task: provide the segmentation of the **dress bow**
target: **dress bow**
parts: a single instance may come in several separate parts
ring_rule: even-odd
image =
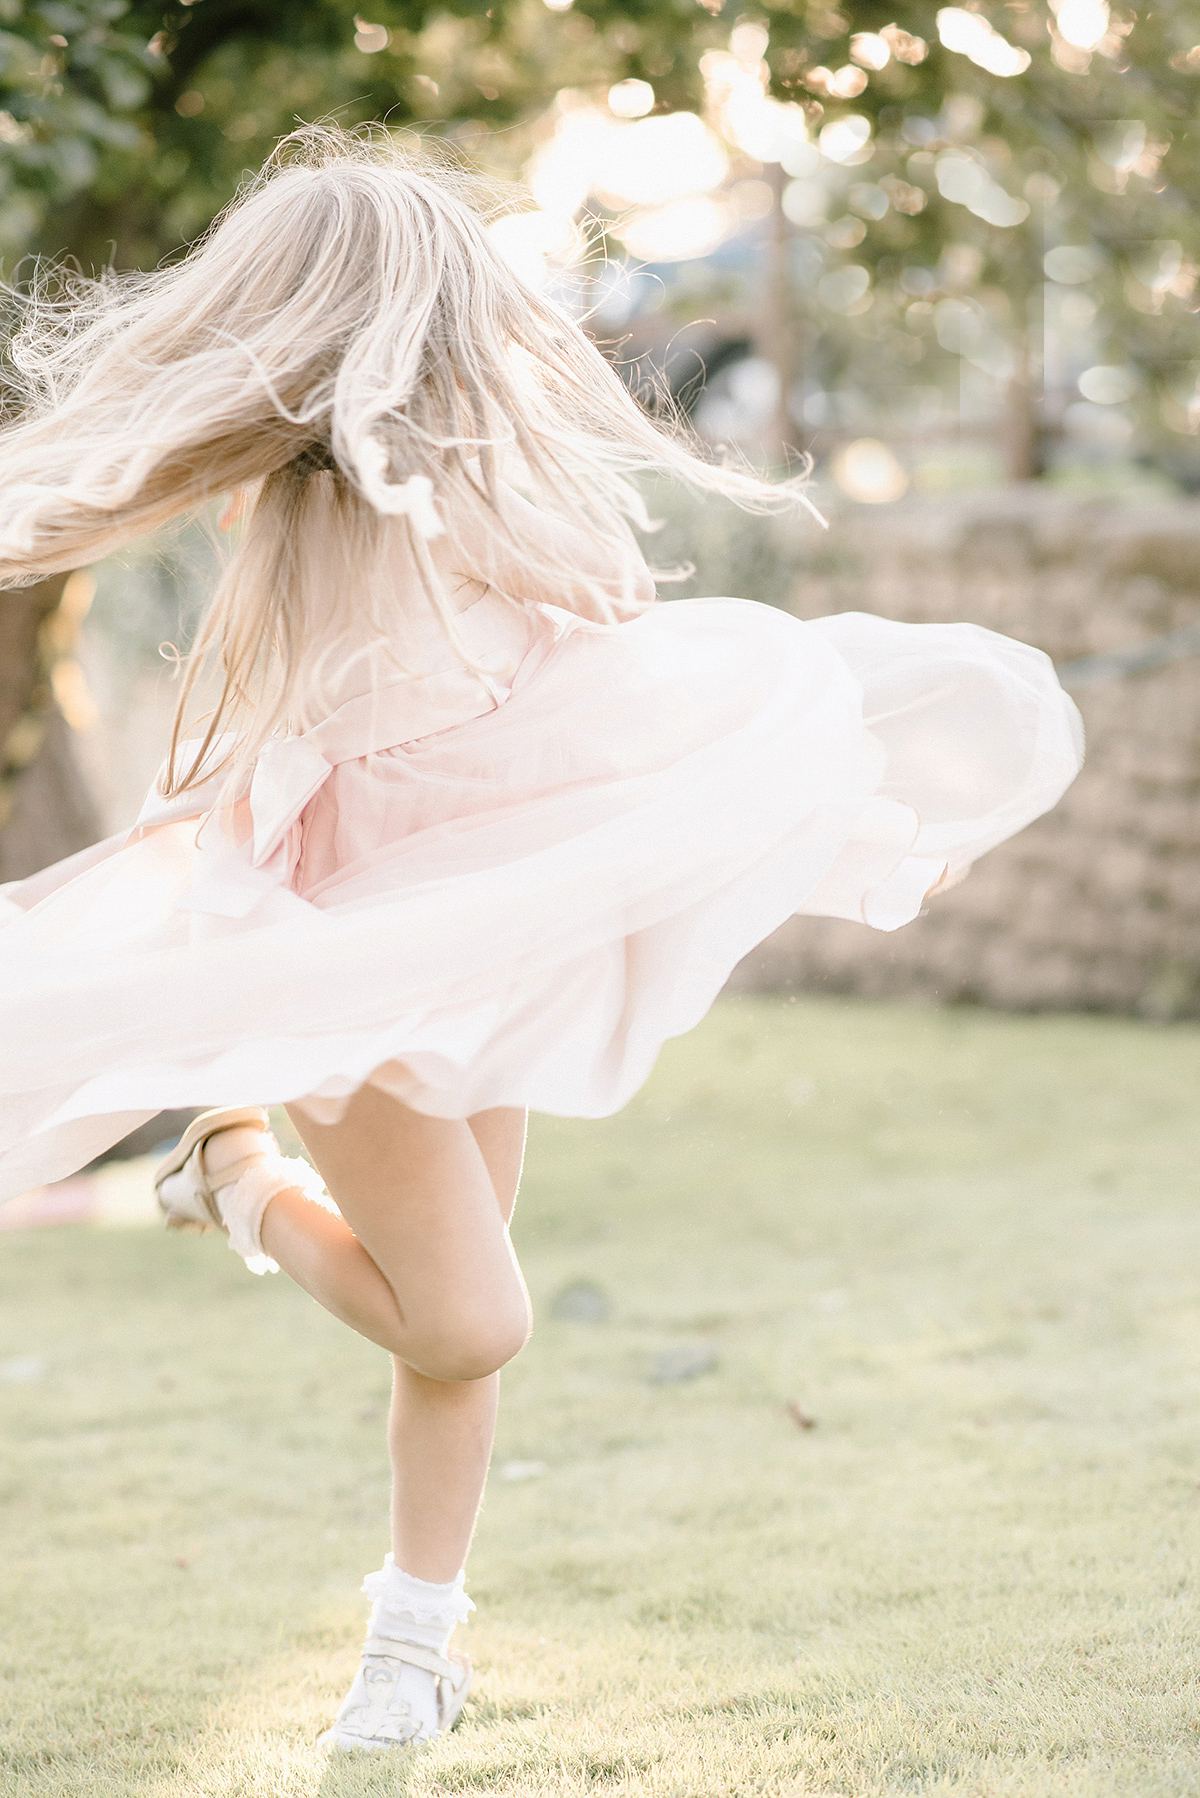
[[[253,824],[252,861],[260,869],[275,855],[302,811],[333,772],[332,764],[302,736],[268,738],[258,753],[248,795]]]
[[[181,910],[235,917],[246,916],[267,894],[284,886],[292,871],[298,846],[288,842],[304,808],[333,772],[333,765],[302,735],[269,738],[259,752],[248,784],[239,796],[230,794],[221,764],[232,746],[232,739],[223,736],[212,745],[209,758],[218,765],[215,772],[181,792],[165,798],[154,785],[134,827],[136,832],[191,819],[199,820],[191,885],[178,903]],[[242,800],[247,801],[251,826],[250,842],[236,840],[233,813]],[[199,749],[198,743],[181,745],[183,755]]]

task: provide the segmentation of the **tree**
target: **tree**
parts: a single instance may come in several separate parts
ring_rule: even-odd
[[[811,62],[814,48],[789,18],[772,13],[773,81],[831,95],[867,83],[849,104],[874,127],[865,190],[850,183],[848,212],[866,231],[858,257],[874,274],[882,313],[925,334],[931,325],[941,346],[1009,375],[1009,470],[1016,476],[1041,473],[1048,420],[1038,411],[1040,314],[1047,273],[1063,289],[1088,289],[1105,328],[1110,386],[1141,380],[1148,422],[1176,424],[1194,401],[1196,368],[1187,368],[1187,344],[1193,332],[1200,231],[1194,200],[1200,163],[1192,122],[1200,73],[1200,9],[1186,4],[1134,14],[1112,12],[1102,0],[1064,0],[1054,9],[1030,1],[997,9],[998,30],[982,10],[905,8],[906,39],[883,8],[857,7],[846,63],[823,78]]]
[[[775,139],[763,115],[741,127],[725,106],[725,134],[754,158],[792,174],[780,197],[806,253],[793,258],[793,288],[820,325],[822,355],[831,364],[855,358],[870,377],[932,356],[955,355],[1010,380],[1008,470],[1016,477],[1040,473],[1049,421],[1039,411],[1039,315],[1047,278],[1097,310],[1108,364],[1095,373],[1095,390],[1140,396],[1145,429],[1196,434],[1200,424],[1193,317],[1198,305],[1200,136],[1192,125],[1200,86],[1200,8],[1191,0],[1136,12],[1113,9],[1103,0],[1010,0],[1006,5],[949,7],[874,0],[853,7],[853,20],[821,0],[768,0],[728,27],[719,0],[706,0],[708,11],[626,5],[621,12],[641,21],[624,72],[645,78],[668,105],[707,103],[721,121],[722,90],[743,95],[747,78],[777,104]],[[575,10],[600,21],[611,16],[610,0],[576,0]],[[795,353],[781,344],[773,354],[785,366]]]
[[[28,253],[70,260],[88,270],[150,266],[202,232],[242,178],[297,121],[334,114],[345,122],[429,120],[445,129],[445,99],[466,143],[554,91],[548,62],[561,51],[553,18],[540,5],[512,21],[506,0],[460,0],[436,10],[425,0],[388,0],[368,22],[341,0],[173,0],[166,5],[139,0],[0,0],[0,248],[10,273]],[[94,838],[98,824],[72,766],[53,678],[79,619],[63,599],[66,576],[0,596],[0,880],[16,878]],[[584,43],[582,74],[592,76]]]
[[[516,174],[533,148],[547,105],[564,88],[602,96],[617,82],[644,82],[654,112],[705,108],[736,148],[743,173],[764,172],[775,192],[760,343],[788,380],[804,356],[820,357],[827,381],[852,366],[865,384],[955,358],[1009,381],[1009,469],[1015,476],[1039,473],[1052,420],[1040,408],[1038,309],[1048,293],[1095,315],[1107,361],[1091,371],[1096,395],[1135,398],[1147,430],[1200,433],[1194,326],[1200,258],[1200,136],[1191,123],[1200,89],[1200,0],[1122,12],[1102,0],[1020,0],[942,8],[909,0],[863,0],[849,17],[828,0],[760,0],[744,15],[728,0],[416,0],[370,0],[371,19],[346,0],[0,0],[0,247],[10,271],[27,251],[74,257],[87,268],[146,266],[198,235],[279,135],[301,118],[375,119],[444,133],[472,154],[487,140],[487,160]],[[0,633],[8,677],[0,687],[0,807],[28,784],[29,751],[47,717],[53,659],[70,631],[55,582],[3,597]],[[739,81],[758,97],[758,124],[747,132],[720,96]],[[0,814],[0,877],[22,871],[7,861]]]

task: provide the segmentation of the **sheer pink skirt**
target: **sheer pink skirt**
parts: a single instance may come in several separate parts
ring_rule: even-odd
[[[445,649],[417,674],[351,697],[306,733],[269,743],[235,809],[214,812],[212,790],[148,803],[142,828],[0,893],[0,1198],[69,1173],[161,1108],[296,1101],[326,1119],[366,1080],[433,1116],[459,1117],[497,1105],[594,1118],[620,1108],[647,1077],[662,1042],[699,1021],[738,960],[793,912],[836,916],[888,931],[915,917],[928,890],[1053,806],[1083,757],[1079,718],[1041,652],[970,625],[901,625],[854,613],[806,624],[766,606],[730,599],[667,602],[628,624],[598,627],[546,606],[518,610],[486,598],[459,620],[482,678]]]

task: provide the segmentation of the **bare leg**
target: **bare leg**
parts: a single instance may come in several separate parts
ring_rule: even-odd
[[[522,1165],[524,1113],[509,1110],[480,1113],[464,1125],[425,1118],[366,1087],[336,1127],[317,1126],[301,1113],[293,1120],[352,1229],[293,1194],[283,1193],[268,1206],[263,1223],[264,1246],[286,1271],[332,1311],[393,1352],[394,1382],[389,1434],[393,1473],[393,1552],[398,1565],[422,1580],[452,1581],[464,1562],[487,1470],[497,1409],[499,1364],[514,1354],[528,1333],[528,1301],[506,1234]]]
[[[499,1394],[499,1374],[455,1384],[427,1379],[396,1356],[389,1433],[392,1468],[392,1550],[397,1564],[422,1579],[441,1582],[453,1579],[464,1564],[490,1461]],[[509,1222],[518,1191],[526,1123],[521,1112],[496,1111],[477,1115],[469,1121],[488,1168],[504,1222]]]
[[[508,1237],[507,1224],[476,1131],[465,1121],[440,1121],[415,1112],[370,1086],[360,1089],[337,1125],[319,1126],[301,1112],[293,1119],[346,1222],[307,1203],[298,1193],[282,1192],[267,1207],[262,1226],[263,1245],[279,1266],[337,1316],[432,1380],[477,1379],[497,1369],[522,1347],[529,1330],[528,1298]],[[494,1122],[480,1129],[519,1142],[524,1123],[520,1112],[481,1114]]]

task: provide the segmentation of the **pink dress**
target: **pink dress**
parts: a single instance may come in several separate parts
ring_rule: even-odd
[[[497,1105],[594,1118],[618,1110],[647,1078],[662,1042],[696,1024],[742,956],[793,912],[849,918],[888,931],[915,917],[929,889],[1054,805],[1082,763],[1079,717],[1041,652],[971,625],[903,625],[850,613],[807,624],[768,606],[729,598],[664,602],[632,621],[601,627],[556,607],[484,597],[459,616],[460,631],[483,676],[465,666],[426,613],[415,614],[402,670],[370,646],[347,646],[344,683],[315,715],[262,749],[232,827],[211,786],[166,802],[152,792],[138,829],[0,892],[0,1198],[67,1174],[164,1108],[301,1101],[317,1117],[330,1117],[367,1080],[425,1113],[455,1119]]]

